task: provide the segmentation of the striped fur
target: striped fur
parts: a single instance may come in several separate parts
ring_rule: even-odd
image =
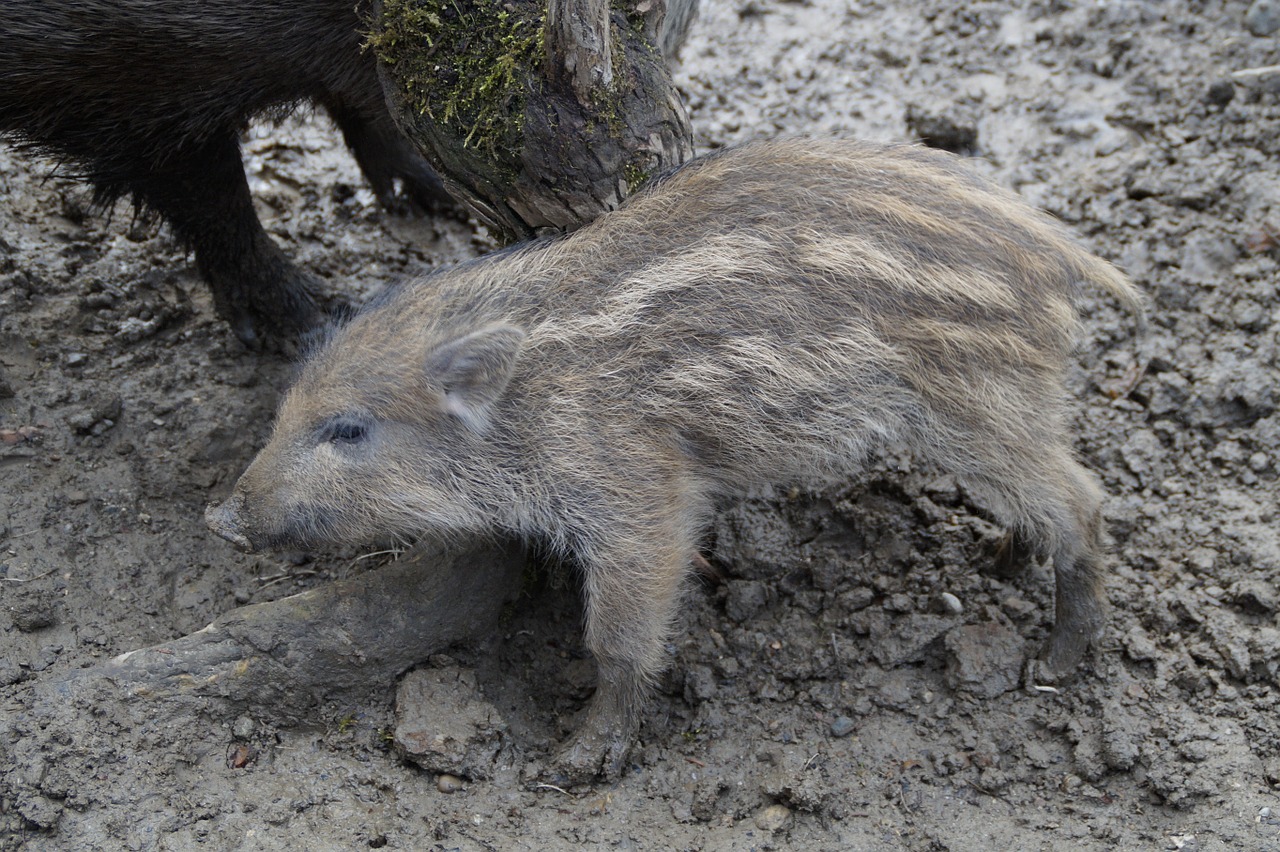
[[[1072,670],[1102,625],[1100,490],[1072,453],[1063,378],[1078,330],[1076,298],[1085,287],[1100,288],[1135,309],[1141,299],[1117,269],[1083,251],[1057,223],[973,174],[951,155],[921,148],[840,141],[793,140],[749,145],[693,161],[578,233],[467,264],[408,285],[341,327],[308,364],[282,406],[273,439],[241,479],[230,502],[210,512],[214,528],[254,544],[399,534],[512,534],[545,540],[576,558],[584,572],[588,600],[587,641],[601,663],[601,683],[588,721],[556,763],[569,779],[616,772],[635,729],[636,707],[659,667],[683,576],[717,499],[775,483],[818,487],[854,476],[872,446],[903,441],[980,492],[1012,530],[1019,548],[1052,557],[1057,578],[1057,623],[1044,660],[1051,674]],[[333,423],[352,421],[368,427],[358,443],[333,443]]]

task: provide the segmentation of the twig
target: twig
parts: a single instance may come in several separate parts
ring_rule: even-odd
[[[540,782],[535,785],[535,789],[551,789],[568,796],[572,797],[572,794],[560,787],[549,783]]]
[[[298,571],[284,572],[268,577],[260,577],[256,578],[263,588],[291,579],[317,575],[320,571],[313,569],[307,569]]]
[[[1274,74],[1280,73],[1280,65],[1271,65],[1239,70],[1231,73],[1231,77],[1239,79],[1268,76]]]
[[[33,577],[25,578],[4,577],[0,577],[1,580],[18,583],[22,583],[29,582],[47,577],[54,573],[54,568],[44,573]]]
[[[974,789],[983,794],[990,797],[1001,801],[1013,809],[1014,805],[1003,796],[999,794],[984,788],[971,780],[966,779],[966,783]]]
[[[385,555],[391,555],[397,558],[405,552],[405,548],[393,547],[391,548],[358,555],[353,560],[359,561]]]

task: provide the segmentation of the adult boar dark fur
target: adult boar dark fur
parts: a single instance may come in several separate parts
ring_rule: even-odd
[[[445,271],[391,293],[343,327],[310,359],[282,404],[272,437],[224,503],[206,514],[213,530],[244,547],[413,535],[505,534],[540,539],[574,558],[584,574],[587,643],[599,662],[599,684],[585,724],[555,759],[559,776],[571,780],[617,773],[632,739],[645,689],[659,671],[683,579],[718,499],[775,483],[818,488],[856,475],[871,446],[898,441],[952,472],[1011,528],[1016,551],[1050,557],[1056,575],[1056,623],[1042,658],[1045,673],[1073,670],[1103,625],[1103,529],[1100,486],[1073,453],[1063,375],[1077,335],[1076,296],[1090,284],[1133,306],[1139,297],[1119,271],[1079,248],[1058,224],[970,172],[957,157],[923,148],[798,140],[750,145],[696,160],[568,238],[533,244]]]
[[[93,182],[98,202],[105,204],[128,194],[139,207],[160,214],[193,251],[220,313],[247,344],[291,337],[312,327],[320,318],[306,276],[292,266],[263,230],[253,209],[240,156],[238,134],[249,118],[311,100],[329,110],[382,203],[398,203],[396,181],[402,182],[407,202],[427,207],[446,197],[437,177],[395,127],[385,104],[373,57],[361,51],[359,0],[165,0],[27,0],[6,4],[0,24],[0,135],[46,155]]]

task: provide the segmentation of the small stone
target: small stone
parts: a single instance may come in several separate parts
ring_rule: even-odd
[[[1035,604],[1027,600],[1016,595],[1009,595],[1002,599],[1000,603],[1002,608],[1014,619],[1023,619],[1035,613],[1038,610]]]
[[[1271,459],[1266,453],[1260,452],[1254,452],[1248,459],[1248,464],[1251,470],[1258,473],[1266,471],[1271,466]]]
[[[1232,306],[1231,313],[1232,321],[1240,328],[1253,331],[1261,330],[1266,319],[1266,311],[1260,303],[1252,299],[1245,298],[1238,301]]]
[[[855,722],[851,717],[842,715],[836,718],[831,724],[830,728],[832,735],[838,738],[842,738],[847,736],[853,732],[855,728]]]
[[[1253,36],[1263,37],[1268,36],[1280,29],[1280,0],[1256,0],[1245,13],[1245,26]]]
[[[766,806],[754,817],[754,823],[760,830],[772,832],[782,828],[790,817],[791,811],[788,807],[778,804]]]
[[[24,794],[17,797],[15,810],[26,820],[40,829],[47,830],[54,828],[57,824],[63,812],[63,808],[61,804],[44,796],[35,794]]]
[[[109,393],[98,399],[89,407],[68,414],[66,420],[77,434],[99,434],[118,422],[123,409],[122,397]]]
[[[88,354],[81,352],[70,352],[65,357],[65,362],[68,367],[76,367],[81,366],[88,361]]]
[[[145,320],[135,317],[130,317],[121,322],[115,336],[127,342],[134,343],[155,335],[159,331],[161,324],[157,319]]]
[[[0,658],[0,687],[8,686],[20,682],[25,679],[25,674],[22,668],[8,659],[4,658]]]
[[[765,586],[762,582],[754,580],[731,581],[725,601],[725,612],[734,622],[743,623],[751,619],[767,604],[768,594]]]
[[[947,633],[944,642],[947,653],[947,660],[944,678],[950,688],[968,693],[983,699],[990,699],[1017,688],[1023,660],[1023,643],[1021,637],[996,621],[981,624],[960,626]]]
[[[1158,658],[1158,650],[1153,640],[1140,626],[1136,626],[1125,636],[1124,643],[1128,656],[1135,661],[1151,661]]]
[[[1280,610],[1280,597],[1273,586],[1266,581],[1249,578],[1239,581],[1232,585],[1229,594],[1232,602],[1248,612],[1255,614],[1266,615]]]
[[[938,598],[938,607],[941,612],[953,615],[958,615],[962,613],[964,608],[962,603],[957,596],[949,592],[942,592]]]
[[[872,638],[871,653],[878,663],[889,668],[920,660],[927,655],[929,647],[955,624],[954,618],[935,614],[923,613],[912,613],[893,619],[892,624],[884,627],[872,626]]]
[[[1209,86],[1206,92],[1205,98],[1208,103],[1220,107],[1225,106],[1233,100],[1235,95],[1235,86],[1231,80],[1219,80]]]
[[[56,644],[51,644],[40,647],[30,658],[27,664],[29,668],[32,672],[40,672],[44,671],[57,662],[58,655],[62,652],[63,646]]]
[[[245,715],[241,715],[234,721],[232,731],[234,738],[241,740],[247,740],[252,737],[257,728],[257,724],[252,718]]]
[[[1205,740],[1197,739],[1188,741],[1180,745],[1178,750],[1182,757],[1193,763],[1202,763],[1209,759],[1212,748],[1211,744]]]
[[[437,779],[437,788],[439,792],[446,794],[456,793],[465,789],[465,782],[460,777],[445,773],[441,773]]]
[[[911,596],[904,593],[898,593],[890,596],[883,604],[884,609],[893,612],[903,613],[910,612],[914,609],[913,602]]]
[[[1137,719],[1117,703],[1113,703],[1104,708],[1101,742],[1101,755],[1108,768],[1114,771],[1129,771],[1137,762],[1141,754],[1141,746],[1144,735],[1144,730]]]
[[[1212,574],[1218,561],[1218,552],[1210,547],[1198,547],[1191,550],[1186,557],[1186,564],[1194,571],[1201,574]]]
[[[401,755],[429,772],[479,780],[488,780],[509,750],[508,728],[496,709],[480,694],[474,672],[454,666],[444,668],[415,670],[403,678],[397,693],[393,746]]]
[[[927,146],[957,153],[971,152],[976,149],[978,140],[978,129],[973,123],[964,119],[948,115],[934,114],[912,105],[907,110],[906,121],[908,129]]]
[[[13,624],[20,632],[29,633],[54,625],[56,621],[56,607],[53,593],[44,589],[26,589],[13,593],[9,609]]]

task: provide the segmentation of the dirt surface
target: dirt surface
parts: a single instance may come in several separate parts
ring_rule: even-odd
[[[703,149],[761,136],[839,132],[881,139],[921,137],[977,156],[976,166],[1068,222],[1092,249],[1126,268],[1153,300],[1146,334],[1112,304],[1090,305],[1073,385],[1079,397],[1079,450],[1109,490],[1111,622],[1100,650],[1074,680],[1048,691],[1023,683],[1022,667],[1047,634],[1052,612],[1049,571],[1002,579],[989,570],[1001,533],[951,480],[892,449],[865,477],[827,495],[795,494],[725,508],[707,550],[724,581],[695,581],[628,773],[619,784],[565,792],[532,784],[539,762],[572,725],[593,687],[571,575],[534,571],[490,642],[434,656],[410,678],[308,696],[277,710],[211,694],[164,698],[122,688],[95,668],[119,653],[176,640],[232,609],[366,571],[381,558],[353,552],[242,557],[204,530],[202,507],[224,494],[262,440],[289,364],[244,351],[217,318],[190,261],[165,232],[134,223],[124,204],[109,218],[87,211],[87,191],[7,148],[0,155],[0,849],[563,849],[1280,849],[1280,526],[1276,525],[1280,374],[1280,78],[1273,2],[980,3],[706,0],[678,73]],[[262,219],[288,251],[336,292],[362,297],[395,278],[491,248],[467,222],[384,217],[327,121],[305,116],[252,130],[245,151]]]

